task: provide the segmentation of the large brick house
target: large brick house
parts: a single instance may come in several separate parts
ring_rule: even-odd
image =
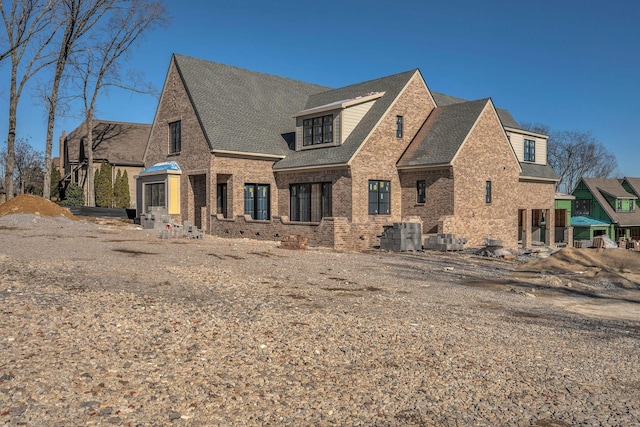
[[[490,98],[470,102],[430,91],[418,69],[335,89],[179,55],[172,57],[145,153],[145,166],[174,160],[181,168],[180,213],[173,216],[176,221],[190,220],[208,232],[220,236],[277,239],[292,234],[307,236],[311,244],[348,249],[375,247],[385,224],[409,219],[422,221],[424,233],[453,233],[468,238],[470,246],[481,246],[485,237],[501,239],[506,247],[530,246],[541,226],[547,228],[547,241],[554,243],[554,190],[557,177],[546,161],[547,136],[522,130],[506,110],[496,109]],[[156,185],[162,192],[167,189],[159,175]]]

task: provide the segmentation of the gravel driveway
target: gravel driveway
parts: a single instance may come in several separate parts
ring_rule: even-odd
[[[206,237],[202,240],[159,239],[157,233],[126,226],[105,225],[25,215],[0,217],[0,425],[65,426],[74,425],[209,426],[280,425],[447,426],[558,426],[581,425],[629,426],[640,425],[640,319],[620,320],[574,314],[523,287],[467,286],[473,283],[499,283],[510,277],[518,262],[489,259],[462,253],[340,253],[325,249],[294,251],[280,249],[276,243]]]

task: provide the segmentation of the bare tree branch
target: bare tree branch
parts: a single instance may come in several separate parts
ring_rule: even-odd
[[[59,0],[58,14],[64,28],[62,36],[59,41],[59,47],[57,54],[55,70],[49,93],[45,98],[48,114],[48,118],[45,153],[45,163],[46,167],[43,184],[45,197],[49,198],[51,182],[51,165],[54,125],[59,98],[60,86],[68,60],[74,52],[80,40],[88,35],[97,24],[117,2],[117,0]]]
[[[87,148],[88,172],[87,176],[88,202],[91,207],[95,202],[95,194],[93,172],[93,122],[96,109],[97,99],[102,90],[110,86],[131,89],[139,93],[145,92],[149,86],[139,84],[135,81],[124,82],[119,67],[126,57],[134,43],[142,37],[145,32],[166,22],[165,16],[166,10],[162,2],[153,0],[131,0],[115,2],[115,7],[110,10],[110,18],[101,32],[96,32],[95,36],[91,41],[91,48],[86,49],[74,57],[74,75],[81,89],[85,115],[85,123],[88,143]]]
[[[6,9],[4,2],[0,2],[0,9],[6,33],[6,53],[11,59],[11,72],[9,94],[9,114],[8,121],[7,154],[5,169],[5,190],[8,201],[14,194],[13,174],[15,165],[15,147],[18,104],[24,88],[26,84],[37,72],[51,64],[51,60],[46,54],[46,48],[51,42],[58,30],[53,14],[58,0],[12,0],[10,10]],[[30,55],[25,55],[28,51]]]

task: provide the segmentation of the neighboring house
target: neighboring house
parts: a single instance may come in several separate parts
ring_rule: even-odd
[[[640,209],[637,209],[638,197],[640,186],[640,178],[609,179],[599,178],[582,178],[572,193],[576,198],[574,202],[572,223],[574,227],[574,236],[575,240],[590,239],[599,234],[606,234],[615,241],[622,239],[640,240]],[[576,217],[581,217],[578,223]]]
[[[369,248],[378,244],[383,225],[404,220],[420,220],[426,233],[453,233],[467,238],[471,246],[481,246],[485,237],[503,240],[505,247],[528,246],[541,235],[540,227],[547,227],[546,239],[554,243],[554,188],[558,178],[546,161],[547,136],[520,129],[507,110],[496,109],[489,98],[471,102],[430,91],[418,69],[336,89],[250,71],[180,55],[173,55],[145,152],[145,166],[174,160],[180,167],[180,213],[173,215],[175,221],[188,220],[211,233],[222,236],[276,239],[293,234],[308,236],[310,244],[349,249]],[[159,174],[141,184],[168,191],[167,177]],[[151,202],[143,200],[138,205],[153,206]],[[170,200],[168,193],[155,200]]]
[[[564,194],[565,193],[556,192],[555,197],[555,243],[572,246],[574,240],[573,235],[574,230],[572,220],[572,210],[575,198],[575,196]]]
[[[103,161],[111,164],[114,184],[118,169],[128,174],[130,196],[132,203],[136,200],[135,176],[144,168],[143,157],[151,126],[147,124],[94,120],[93,135],[93,170],[98,170]],[[68,135],[63,131],[60,141],[60,155],[62,163],[62,183],[63,190],[71,181],[85,189],[85,204],[88,198],[86,181],[87,173],[87,136],[86,127],[84,123]]]

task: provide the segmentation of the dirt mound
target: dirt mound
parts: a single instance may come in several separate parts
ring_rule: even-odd
[[[0,217],[15,214],[32,214],[50,217],[62,217],[73,220],[78,220],[69,210],[59,206],[52,202],[41,197],[33,195],[20,195],[0,205]]]
[[[640,284],[640,252],[621,249],[587,249],[565,248],[546,258],[532,261],[519,267],[517,270],[531,272],[546,272],[576,274],[584,274],[584,277],[592,277],[597,280],[629,281],[629,284]]]

